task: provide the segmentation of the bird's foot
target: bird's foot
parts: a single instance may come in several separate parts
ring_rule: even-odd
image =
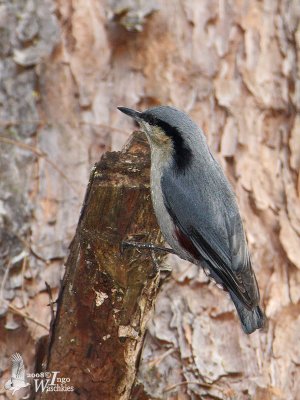
[[[176,254],[174,250],[170,248],[166,248],[162,246],[160,246],[150,243],[144,243],[129,241],[122,241],[121,246],[121,250],[123,251],[127,248],[131,247],[139,249],[144,249],[154,251],[164,252],[172,254]]]
[[[171,266],[165,265],[161,266],[157,260],[155,252],[163,252],[172,254],[176,254],[174,250],[170,248],[165,248],[165,247],[150,243],[144,243],[132,241],[122,241],[121,244],[121,249],[122,253],[126,248],[135,248],[141,250],[150,250],[151,252],[151,256],[153,264],[153,272],[151,273],[151,277],[155,276],[159,273],[168,276],[171,274],[172,270]]]

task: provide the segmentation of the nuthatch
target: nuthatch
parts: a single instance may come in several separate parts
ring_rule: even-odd
[[[256,278],[253,271],[242,222],[235,196],[231,187],[224,174],[222,169],[209,150],[204,134],[192,120],[183,112],[168,106],[159,106],[140,112],[120,106],[119,110],[128,115],[138,122],[148,139],[151,150],[151,193],[154,210],[162,233],[166,241],[179,257],[204,268],[213,280],[228,292],[236,308],[241,321],[244,332],[248,334],[264,326],[265,317],[259,305],[260,296]]]

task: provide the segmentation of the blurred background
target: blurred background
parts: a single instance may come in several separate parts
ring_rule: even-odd
[[[205,132],[210,146],[222,165],[237,195],[269,325],[265,331],[246,336],[242,331],[232,304],[225,294],[208,281],[198,268],[172,256],[167,261],[173,268],[173,275],[160,292],[146,339],[139,371],[145,390],[143,399],[295,399],[300,398],[300,132],[300,0],[147,0],[0,0],[0,399],[13,398],[2,387],[10,375],[10,356],[15,352],[21,352],[28,372],[33,372],[37,340],[48,334],[50,318],[50,293],[56,299],[70,242],[74,234],[91,168],[104,152],[120,150],[135,126],[115,108],[120,105],[141,110],[160,104],[172,105],[187,112]]]

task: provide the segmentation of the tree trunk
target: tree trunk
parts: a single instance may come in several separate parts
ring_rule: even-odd
[[[66,266],[66,271],[58,301],[58,310],[50,335],[50,343],[45,371],[60,371],[59,377],[68,377],[74,389],[74,398],[129,399],[137,368],[146,325],[155,300],[159,281],[159,274],[154,272],[153,262],[149,250],[139,251],[127,249],[121,250],[121,242],[129,237],[138,237],[144,241],[157,243],[160,235],[151,204],[149,188],[149,148],[142,133],[135,133],[123,151],[118,153],[108,153],[93,168],[76,232],[70,248],[70,253]],[[42,399],[57,398],[58,394],[44,391],[38,398]]]

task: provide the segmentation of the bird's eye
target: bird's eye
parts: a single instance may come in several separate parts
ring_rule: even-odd
[[[153,115],[142,113],[141,116],[143,120],[153,126],[156,125],[158,125],[157,120]]]

